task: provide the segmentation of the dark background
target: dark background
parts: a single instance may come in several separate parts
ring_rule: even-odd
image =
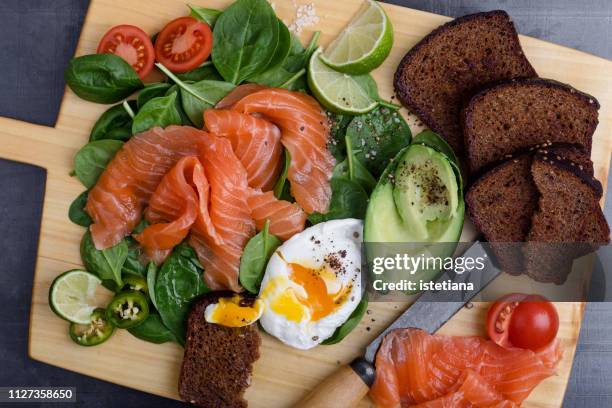
[[[0,309],[0,386],[77,386],[77,406],[96,407],[177,407],[183,404],[96,380],[30,360],[27,355],[28,317],[44,181],[44,170],[0,159],[0,298],[2,302]],[[54,126],[64,88],[62,71],[74,51],[88,3],[84,0],[0,0],[0,115],[50,126]],[[502,8],[510,13],[520,33],[582,50],[608,59],[612,58],[612,0],[567,0],[549,1],[527,0],[390,0],[387,2],[450,16],[459,16],[473,12]],[[612,304],[590,303],[587,308],[571,378],[564,403],[564,407],[612,407]],[[612,195],[608,194],[606,215],[612,215]]]

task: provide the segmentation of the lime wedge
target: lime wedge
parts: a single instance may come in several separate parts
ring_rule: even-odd
[[[308,75],[308,81],[310,88],[320,102],[328,109],[335,112],[355,115],[365,113],[373,109],[377,106],[377,97],[374,95],[376,86],[374,81],[368,74],[356,76],[352,76],[348,74],[339,72],[331,68],[321,61],[320,56],[322,52],[320,48],[312,54],[309,64]]]
[[[101,284],[101,280],[96,276],[88,272],[80,270],[71,270],[62,274],[55,279],[52,284],[49,293],[49,303],[52,310],[60,317],[71,322],[79,324],[89,324],[92,313],[96,308],[94,301],[95,292],[97,287]]]
[[[351,74],[361,74],[369,72],[381,65],[389,54],[393,44],[393,29],[388,17],[380,4],[372,0],[366,0],[360,11],[337,38],[329,45],[321,58],[326,64],[339,71]]]

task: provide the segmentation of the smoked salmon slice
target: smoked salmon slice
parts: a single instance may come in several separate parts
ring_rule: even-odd
[[[191,127],[171,126],[165,129],[157,128],[135,135],[121,148],[110,162],[89,194],[86,210],[93,220],[90,230],[96,249],[104,249],[115,245],[131,232],[141,219],[143,210],[164,176],[182,157],[198,155],[201,147],[208,141],[208,133]]]
[[[179,160],[175,166],[165,175],[149,201],[149,205],[145,211],[145,219],[152,224],[145,228],[142,233],[133,236],[141,244],[147,257],[160,265],[170,253],[172,249],[186,238],[192,226],[199,215],[199,210],[209,211],[207,207],[209,191],[209,185],[205,175],[203,166],[196,156],[188,156]],[[208,213],[201,216],[208,218]],[[200,207],[201,200],[205,205]]]
[[[219,290],[228,289],[237,292],[241,290],[238,280],[240,257],[247,242],[255,233],[256,228],[247,201],[249,190],[246,171],[234,153],[229,139],[214,136],[210,134],[207,143],[202,146],[200,155],[210,187],[210,195],[208,207],[211,222],[207,224],[203,223],[195,223],[189,242],[196,252],[205,270],[204,277],[207,284],[212,290]]]
[[[209,109],[204,112],[204,122],[208,131],[217,136],[229,139],[234,152],[246,170],[248,177],[248,183],[250,187],[264,191],[268,191],[272,189],[278,178],[283,164],[281,158],[283,150],[280,140],[281,136],[280,131],[276,126],[264,119],[231,110]]]
[[[376,357],[376,379],[369,393],[377,405],[384,408],[401,406],[438,407],[517,407],[541,381],[555,373],[554,368],[562,356],[559,346],[556,342],[539,354],[525,349],[504,349],[493,342],[480,337],[460,337],[432,335],[417,329],[399,329],[391,332],[385,337]]]
[[[250,114],[260,114],[265,119],[276,125],[281,130],[281,142],[290,153],[291,159],[288,175],[291,187],[291,192],[297,203],[309,214],[315,212],[325,213],[328,209],[331,197],[330,178],[334,164],[334,159],[327,147],[329,136],[329,128],[326,114],[316,100],[310,96],[303,93],[275,88],[267,88],[247,95],[234,104],[233,109],[240,112]]]
[[[280,200],[275,197],[272,191],[265,192],[253,191],[248,200],[248,204],[250,208],[252,217],[259,231],[263,229],[266,219],[270,219],[269,232],[284,241],[288,239],[297,233],[301,232],[304,228],[307,217],[306,213],[296,204],[284,200]]]

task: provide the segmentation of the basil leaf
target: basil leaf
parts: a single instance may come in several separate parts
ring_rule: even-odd
[[[132,133],[137,134],[155,127],[160,127],[164,128],[171,125],[179,125],[183,123],[181,117],[176,107],[176,93],[166,96],[152,98],[140,109],[134,118],[132,128]]]
[[[156,97],[165,96],[167,91],[172,85],[164,82],[158,82],[156,83],[147,84],[139,93],[137,97],[137,106],[139,110],[150,100]]]
[[[73,201],[69,208],[69,219],[74,223],[81,226],[85,227],[89,227],[93,222],[89,214],[85,211],[85,207],[87,203],[88,197],[88,191],[84,191]]]
[[[308,220],[313,224],[335,219],[354,218],[363,219],[367,208],[368,200],[368,195],[361,185],[357,182],[344,177],[332,178],[331,183],[332,194],[329,211],[325,214],[317,213],[313,213],[308,216]]]
[[[273,189],[274,194],[276,198],[281,199],[286,191],[288,191],[289,186],[287,182],[288,171],[290,166],[291,160],[290,152],[286,149],[284,151],[284,166],[282,171]]]
[[[177,342],[177,340],[173,333],[164,325],[158,313],[150,313],[146,320],[137,326],[127,329],[131,334],[140,339],[151,343],[160,344],[168,342]]]
[[[195,298],[210,291],[203,281],[203,270],[199,267],[195,251],[183,243],[177,247],[160,268],[158,272],[154,291],[159,314],[164,324],[176,337],[180,345],[185,343],[185,324],[190,307]]]
[[[263,230],[250,239],[246,245],[240,260],[239,277],[241,285],[248,291],[255,294],[259,293],[259,288],[264,275],[267,263],[275,250],[280,246],[281,242],[278,238],[273,235],[269,234],[269,221],[267,218]]]
[[[212,60],[216,68],[225,80],[234,84],[238,84],[250,77],[266,69],[275,55],[279,40],[279,29],[278,18],[267,0],[238,0],[232,4],[220,15],[215,24],[213,34]]]
[[[366,311],[368,306],[368,299],[364,296],[359,303],[356,308],[346,321],[339,327],[335,331],[333,335],[320,344],[327,345],[331,345],[339,343],[342,340],[358,325]]]
[[[183,73],[176,73],[175,76],[181,80],[184,81],[198,82],[204,80],[211,80],[222,81],[223,79],[212,64],[213,63],[207,62],[202,65],[190,71]]]
[[[127,139],[123,129],[131,129],[132,119],[121,103],[105,111],[95,123],[90,133],[89,141],[108,139],[120,140],[125,141],[131,137],[131,130]],[[127,102],[134,108],[136,107],[134,101]]]
[[[128,255],[128,247],[127,242],[123,240],[115,246],[102,250],[96,250],[90,231],[87,231],[83,237],[80,247],[80,252],[83,263],[88,271],[95,274],[104,281],[113,281],[119,289],[123,286],[121,277],[121,273],[123,265]]]
[[[106,167],[108,163],[115,155],[118,150],[123,146],[123,142],[115,140],[98,140],[89,143],[80,149],[76,154],[74,158],[74,171],[77,177],[86,188],[91,188],[96,184],[97,180]]]
[[[147,285],[149,289],[149,296],[152,302],[157,310],[157,304],[155,294],[155,286],[157,278],[157,274],[158,270],[157,266],[154,262],[150,262],[147,267],[146,275]]]
[[[226,95],[236,87],[232,84],[221,81],[203,80],[193,84],[186,84],[182,81],[177,83],[181,89],[181,100],[183,108],[192,123],[197,127],[203,128],[203,110],[212,108]]]
[[[346,130],[347,144],[351,149],[355,157],[376,177],[380,176],[392,158],[403,148],[410,144],[412,135],[409,127],[399,112],[391,110],[385,107],[379,107],[368,113],[354,117]]]
[[[74,58],[70,62],[64,74],[66,84],[81,98],[92,102],[109,104],[114,103],[126,98],[135,91],[143,87],[143,84],[136,72],[123,58],[113,54],[93,54]]]
[[[218,18],[222,13],[222,11],[217,9],[207,8],[195,6],[188,4],[188,6],[191,10],[190,15],[191,16],[206,23],[212,28],[214,27],[215,23]]]

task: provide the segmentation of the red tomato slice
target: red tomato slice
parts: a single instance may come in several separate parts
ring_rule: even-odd
[[[213,37],[211,29],[207,24],[192,17],[182,17],[174,20],[167,24],[158,35],[155,44],[156,59],[165,66],[172,72],[181,73],[189,71],[201,65],[209,56],[211,52],[213,43]]]
[[[501,298],[490,306],[487,316],[487,333],[492,340],[499,345],[506,348],[518,347],[535,351],[539,350],[550,344],[556,337],[559,325],[558,315],[554,305],[542,296],[513,293]]]
[[[141,79],[147,76],[153,67],[155,56],[154,47],[148,35],[138,27],[130,25],[119,25],[112,28],[104,35],[97,48],[97,53],[110,53],[118,55],[128,62],[135,70]]]

